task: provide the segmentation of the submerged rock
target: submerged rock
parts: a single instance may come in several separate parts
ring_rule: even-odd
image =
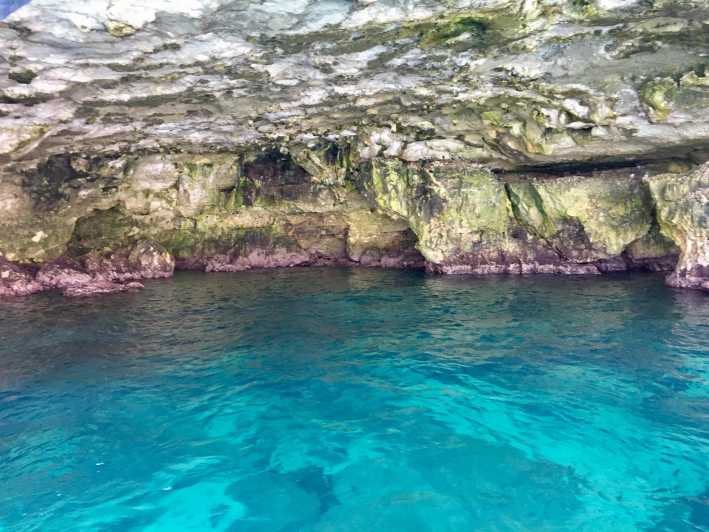
[[[102,280],[91,280],[89,283],[66,287],[61,293],[67,297],[86,297],[110,294],[132,290],[143,289],[144,285],[138,282],[118,283]]]

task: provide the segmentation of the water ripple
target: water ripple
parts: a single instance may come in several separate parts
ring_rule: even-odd
[[[299,269],[237,274],[180,274],[170,281],[149,283],[145,291],[74,302],[49,294],[3,304],[0,316],[0,530],[437,530],[709,530],[709,299],[703,294],[666,289],[658,276],[610,276],[593,279],[429,277],[411,272]]]

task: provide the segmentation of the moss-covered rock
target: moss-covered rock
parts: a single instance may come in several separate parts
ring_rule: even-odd
[[[75,225],[71,240],[67,243],[67,252],[69,256],[77,257],[90,252],[110,252],[129,245],[140,232],[134,219],[123,207],[118,205],[106,210],[97,209],[78,219]]]
[[[429,270],[447,273],[521,273],[539,271],[597,273],[593,268],[566,266],[554,251],[544,247],[542,242],[521,227],[514,217],[504,183],[483,169],[452,163],[447,164],[409,165],[390,160],[373,162],[364,182],[364,188],[382,211],[407,221],[418,238],[418,248],[426,259]]]
[[[424,259],[416,249],[416,236],[409,228],[408,224],[400,219],[394,219],[368,208],[364,208],[351,211],[347,213],[347,257],[356,263],[365,266],[399,267],[404,268],[422,268],[424,264]]]
[[[121,38],[129,36],[135,33],[138,29],[131,25],[124,22],[108,19],[104,24],[107,32],[114,37]]]
[[[310,264],[347,263],[399,267],[421,264],[421,256],[414,250],[415,238],[406,225],[371,212],[366,200],[345,181],[350,162],[347,152],[331,145],[326,149],[298,148],[237,154],[158,154],[93,161],[79,156],[65,157],[37,170],[45,177],[23,187],[11,180],[0,182],[0,201],[18,215],[7,220],[7,239],[0,238],[0,250],[12,260],[49,264],[59,257],[79,259],[94,257],[97,271],[111,263],[131,261],[127,251],[146,241],[165,248],[181,267],[218,270]],[[81,274],[69,272],[65,278],[79,279]]]
[[[653,223],[653,208],[650,196],[641,179],[634,177],[572,177],[533,179],[507,184],[514,215],[525,227],[560,253],[564,258],[577,262],[590,262],[620,256],[628,245],[647,234]]]
[[[671,78],[658,78],[644,84],[640,91],[641,100],[645,106],[649,117],[653,122],[662,122],[667,120],[672,110],[678,87],[676,81]]]
[[[405,162],[400,158],[376,156],[355,166],[354,152],[334,146],[298,144],[248,153],[126,155],[106,158],[66,157],[40,167],[45,179],[27,181],[35,174],[12,177],[0,182],[0,201],[17,215],[3,222],[9,233],[0,237],[0,250],[8,260],[42,265],[43,286],[57,288],[55,280],[67,279],[72,286],[88,275],[93,283],[105,271],[109,282],[122,282],[171,274],[173,267],[220,271],[303,265],[346,264],[387,267],[421,267],[424,262],[430,271],[449,273],[593,273],[630,268],[664,269],[675,261],[676,251],[669,239],[683,246],[683,257],[695,257],[707,238],[703,233],[684,238],[667,227],[702,227],[699,214],[689,222],[658,223],[654,213],[668,217],[658,199],[657,181],[640,179],[622,171],[564,177],[496,173],[463,160]],[[693,183],[676,173],[660,195],[666,199],[674,188]],[[697,268],[691,265],[684,277],[697,277]],[[72,259],[80,264],[80,269],[65,267]],[[680,187],[671,200],[680,201],[683,193]],[[684,192],[696,195],[695,187]]]
[[[459,163],[406,164],[396,160],[374,160],[363,174],[363,188],[382,211],[406,221],[418,237],[418,248],[428,262],[429,269],[449,273],[527,273],[536,272],[559,273],[596,273],[633,267],[654,267],[659,259],[671,261],[671,250],[654,241],[654,250],[646,237],[655,226],[652,199],[644,182],[639,178],[626,175],[502,179],[483,169]],[[636,261],[628,254],[631,244]]]

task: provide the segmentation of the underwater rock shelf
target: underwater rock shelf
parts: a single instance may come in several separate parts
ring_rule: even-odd
[[[142,279],[169,277],[175,268],[211,271],[314,265],[355,265],[392,268],[423,268],[436,273],[592,274],[639,269],[669,272],[669,285],[709,290],[709,5],[700,0],[463,0],[453,3],[424,0],[315,1],[258,3],[229,0],[136,3],[125,0],[91,0],[72,5],[56,0],[33,0],[0,24],[0,296],[23,295],[54,288],[78,296],[140,288]]]

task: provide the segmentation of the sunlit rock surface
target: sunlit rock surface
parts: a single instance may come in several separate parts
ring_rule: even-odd
[[[678,286],[703,287],[708,265],[706,172],[696,168],[709,158],[709,4],[700,0],[406,0],[182,0],[89,0],[70,4],[56,0],[33,0],[0,23],[0,251],[7,266],[0,291],[16,293],[21,279],[56,289],[59,285],[38,281],[36,271],[59,260],[75,261],[76,279],[96,278],[90,257],[100,257],[106,282],[121,282],[105,272],[140,271],[130,282],[178,267],[228,272],[259,267],[338,264],[392,267],[423,267],[442,273],[600,273],[631,268],[666,269],[681,261],[670,282]],[[131,251],[147,241],[155,248],[134,269],[125,266]]]

